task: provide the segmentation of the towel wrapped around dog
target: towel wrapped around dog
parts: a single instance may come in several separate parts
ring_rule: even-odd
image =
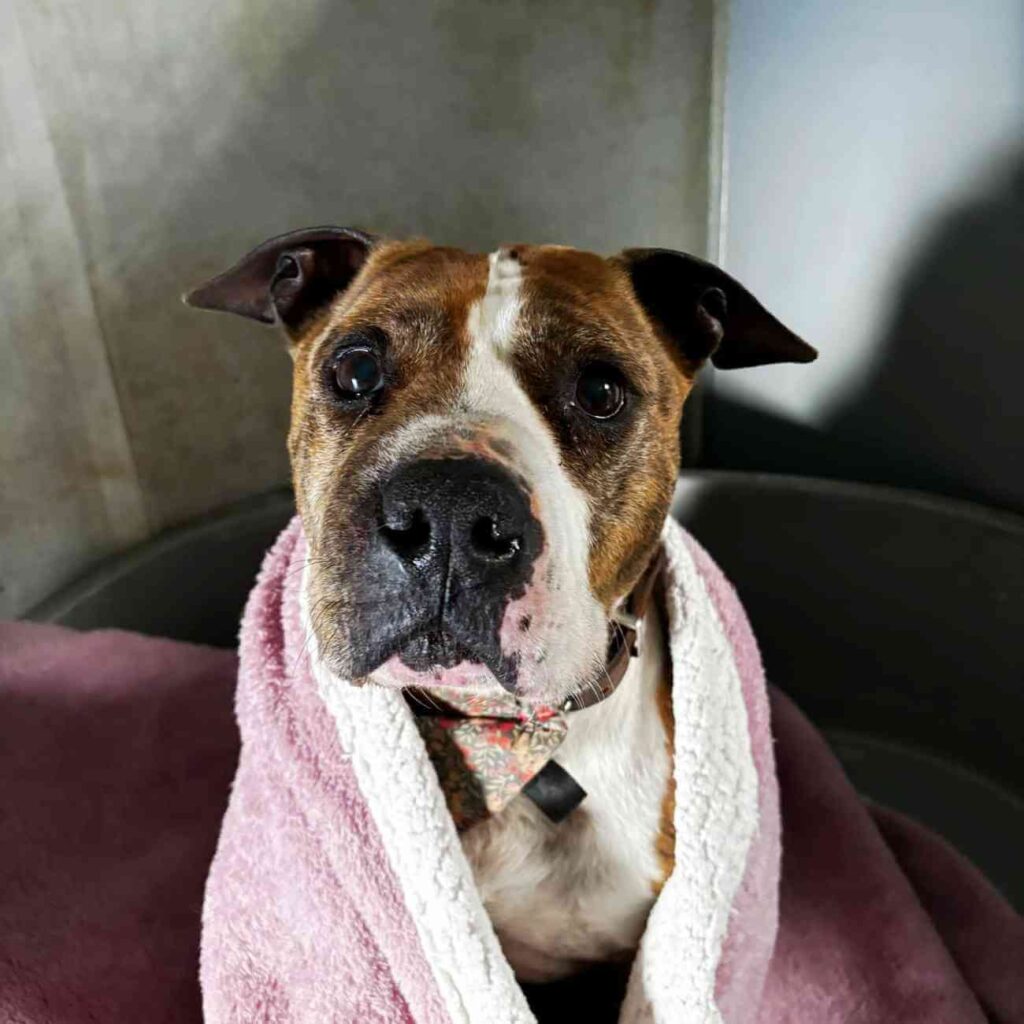
[[[524,1024],[535,1019],[489,922],[416,722],[400,692],[335,679],[312,658],[301,597],[306,545],[296,519],[269,554],[244,616],[237,707],[243,750],[204,900],[201,969],[205,1019],[212,1024],[350,1021]],[[779,922],[780,820],[768,701],[759,655],[740,604],[712,560],[671,520],[664,527],[668,637],[673,674],[676,863],[651,912],[632,968],[619,1019],[624,1024],[723,1024],[898,1020],[982,1024],[981,1010],[864,810],[837,771],[814,779],[809,792],[831,796],[795,809],[801,873],[790,893],[784,885]],[[784,700],[780,713],[813,753],[821,742]],[[858,877],[878,886],[883,898],[858,900]],[[826,879],[836,872],[846,880],[833,907]],[[815,835],[815,814],[828,833]]]
[[[98,1020],[200,1024],[198,964],[202,892],[238,756],[238,736],[231,710],[236,668],[233,653],[116,632],[81,633],[52,626],[0,622],[0,1021],[21,1024],[95,1024]],[[756,1020],[761,1024],[935,1022],[1018,1024],[1024,1020],[1024,921],[974,868],[934,834],[894,813],[863,805],[819,734],[782,695],[769,689],[783,826],[783,855],[778,932]],[[253,844],[300,843],[282,854],[293,885],[316,894],[318,918],[292,893],[292,906],[274,906],[262,872],[231,880],[247,897],[220,927],[221,946],[207,942],[207,1020],[298,1022],[401,1019],[453,1019],[429,993],[437,991],[417,950],[414,928],[404,957],[389,963],[368,943],[365,924],[346,925],[345,875],[312,874],[305,868],[322,837],[291,829],[252,837]],[[617,1007],[593,976],[573,988],[595,1006]],[[731,598],[706,574],[728,620]],[[549,1019],[597,1019],[572,1007]],[[345,963],[371,968],[347,974],[336,969],[339,949]],[[405,1002],[417,979],[428,998]],[[280,552],[270,560],[281,571]]]

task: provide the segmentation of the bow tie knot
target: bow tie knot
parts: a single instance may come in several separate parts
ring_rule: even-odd
[[[424,691],[416,703],[416,722],[433,763],[457,828],[462,832],[490,815],[498,814],[542,771],[564,739],[569,726],[564,714],[552,706],[525,706],[509,695],[500,694],[483,696],[445,687]]]

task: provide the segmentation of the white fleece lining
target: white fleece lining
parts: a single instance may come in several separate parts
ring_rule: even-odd
[[[676,809],[676,865],[653,909],[633,969],[620,1019],[623,1024],[720,1024],[722,1018],[714,1002],[715,979],[732,909],[757,825],[757,782],[740,679],[729,642],[678,525],[669,519],[662,533],[668,557],[668,630],[674,682]],[[357,688],[331,674],[314,656],[314,676],[380,834],[451,1020],[460,1024],[534,1024],[535,1020],[501,948],[480,898],[434,770],[411,713],[399,691],[370,687]],[[303,584],[303,617],[308,628]]]
[[[758,823],[758,783],[740,677],[728,638],[678,525],[669,519],[662,533],[670,567],[667,594],[668,631],[673,670],[675,810],[674,819],[676,834],[675,866],[652,910],[631,975],[620,1023],[631,1024],[653,1021],[663,1024],[720,1024],[722,1019],[714,998],[716,977],[731,913]]]
[[[316,657],[310,659],[321,696],[335,721],[342,749],[349,755],[361,791],[379,831],[452,1024],[535,1024],[535,1020],[501,948],[479,896],[435,772],[414,719],[399,691],[369,686],[356,688],[333,674]],[[307,629],[304,580],[302,611]]]

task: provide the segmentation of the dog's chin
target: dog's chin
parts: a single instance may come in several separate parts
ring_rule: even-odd
[[[425,665],[417,658],[411,658],[412,664],[407,661],[404,652],[391,655],[381,666],[365,677],[368,683],[392,689],[420,689],[453,688],[476,694],[503,693],[503,689],[489,668],[485,665],[468,657],[461,658],[448,665],[431,663]]]
[[[604,673],[603,665],[597,661],[587,677],[575,680],[549,679],[539,673],[535,678],[528,675],[521,676],[514,688],[503,687],[489,667],[469,653],[451,664],[423,663],[416,657],[407,658],[407,651],[404,649],[389,656],[379,667],[361,678],[366,683],[384,688],[404,690],[411,689],[434,691],[448,688],[462,691],[469,695],[513,695],[522,705],[551,706],[559,707],[573,693],[586,691]]]
[[[531,644],[509,652],[502,644],[485,639],[478,643],[465,633],[422,629],[388,637],[378,635],[375,649],[366,644],[351,661],[353,637],[339,648],[334,672],[361,685],[367,684],[392,690],[415,689],[425,690],[444,689],[460,690],[469,695],[513,696],[520,704],[542,707],[560,707],[569,696],[589,690],[603,676],[607,633],[596,629],[583,645],[580,636],[541,637],[536,629],[530,635]]]

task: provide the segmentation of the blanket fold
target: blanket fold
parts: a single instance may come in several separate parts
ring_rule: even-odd
[[[416,720],[400,694],[335,678],[310,655],[302,601],[305,545],[296,521],[268,558],[243,623],[238,713],[244,743],[240,765],[207,890],[202,953],[204,1004],[210,1022],[266,1021],[447,1021],[469,1024],[525,1024],[534,1018],[484,911]],[[668,639],[674,671],[676,865],[651,912],[619,1013],[619,1024],[822,1021],[981,1021],[986,998],[975,991],[985,972],[964,973],[875,825],[820,739],[788,704],[776,697],[775,723],[790,739],[780,759],[784,819],[796,842],[787,848],[781,889],[779,796],[767,695],[756,645],[736,596],[706,553],[673,521],[666,524]]]
[[[505,960],[474,888],[417,725],[394,694],[352,688],[317,673],[309,662],[299,594],[304,555],[300,528],[293,523],[269,554],[244,618],[236,709],[243,742],[227,813],[221,818],[239,746],[230,706],[235,661],[232,654],[120,633],[85,634],[27,624],[0,624],[0,1021],[21,1024],[151,1021],[160,1024],[532,1021],[533,1015]],[[764,689],[757,652],[738,601],[710,559],[674,525],[665,528],[674,585],[669,607],[677,721],[701,722],[677,757],[691,777],[686,810],[677,815],[682,867],[662,891],[632,970],[621,1020],[775,1024],[1024,1023],[1024,922],[981,876],[948,846],[912,821],[860,801],[821,737],[784,696]],[[598,1020],[609,990],[591,984],[554,1018]],[[205,890],[201,949],[202,1013],[197,973],[202,889],[219,828],[220,836]]]

